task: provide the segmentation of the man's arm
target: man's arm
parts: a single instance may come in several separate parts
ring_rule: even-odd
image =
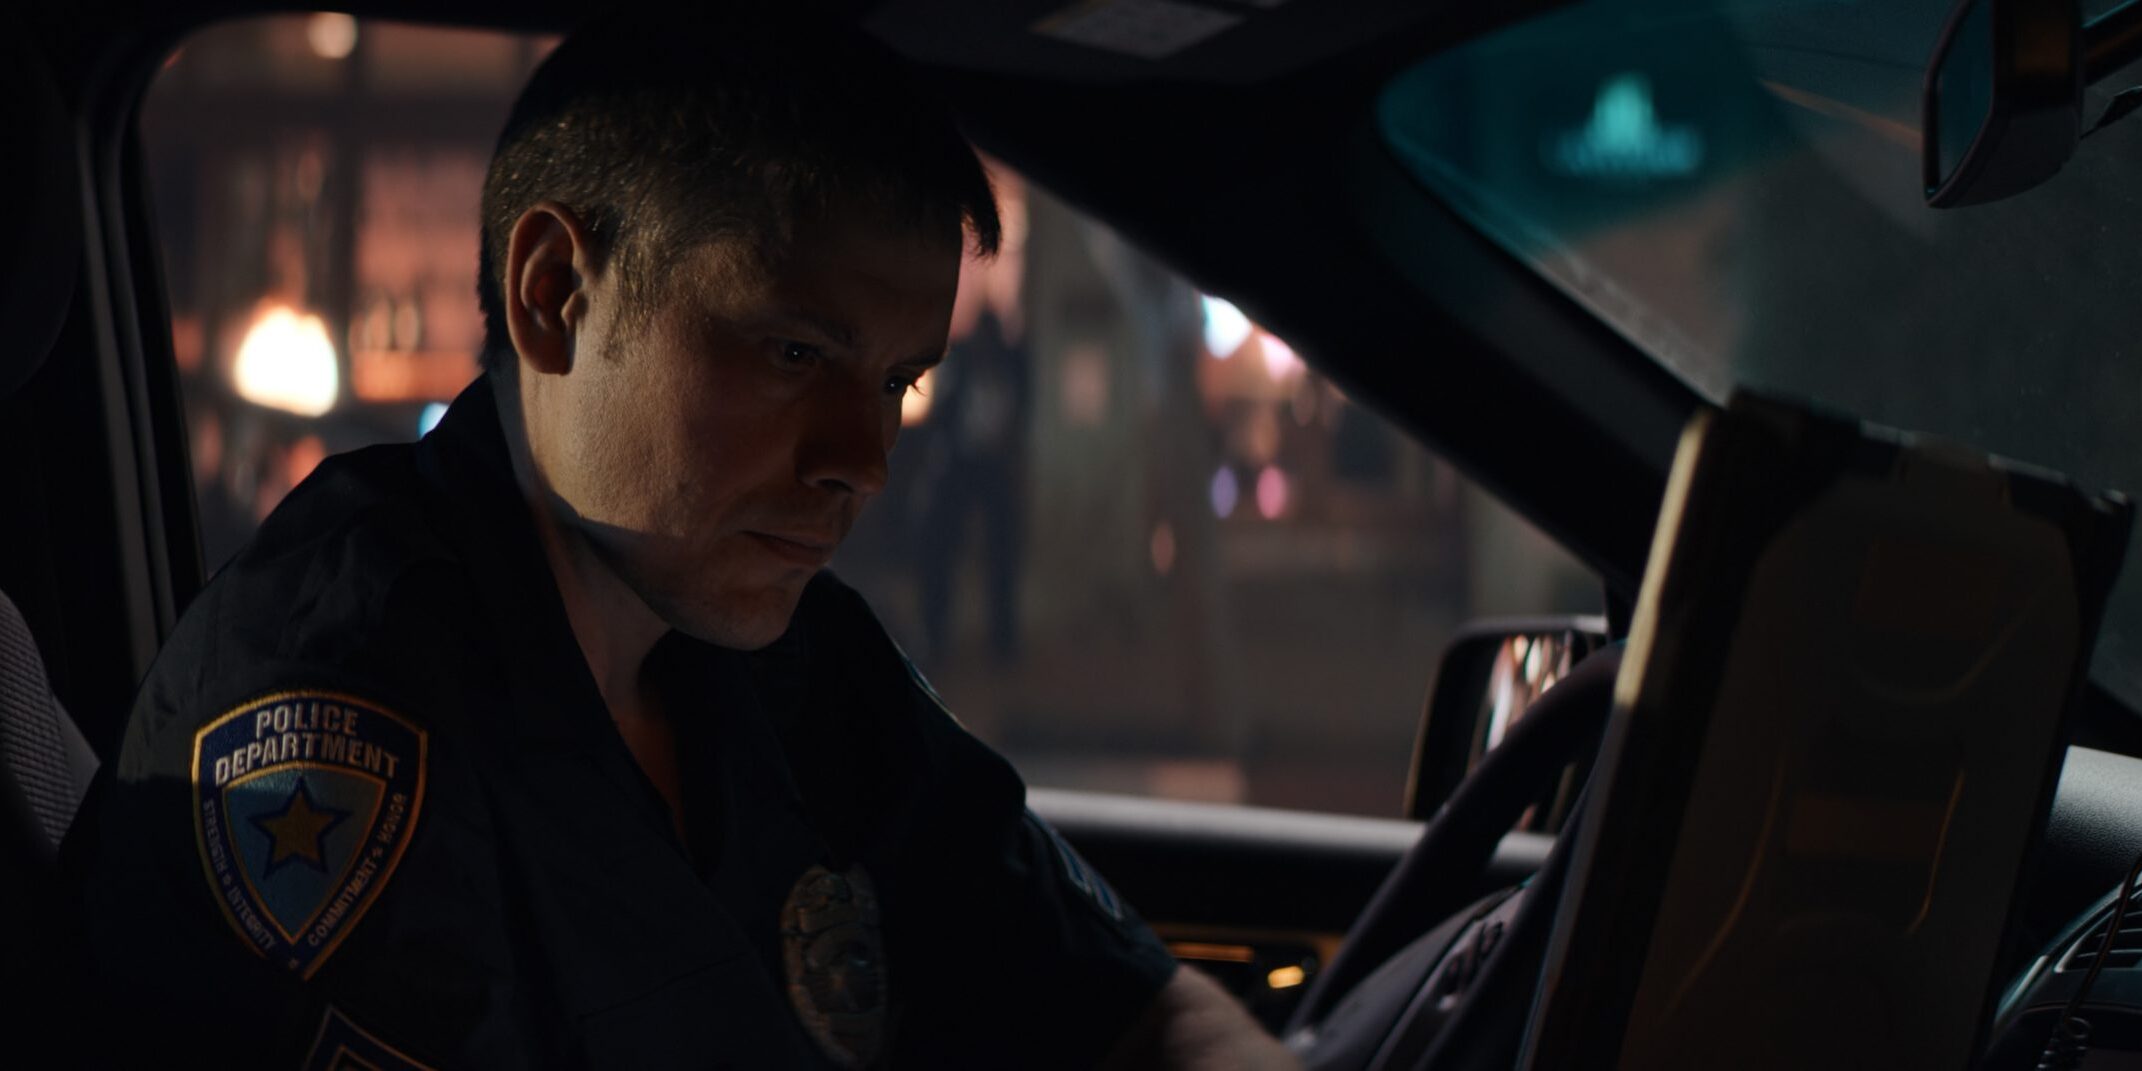
[[[1145,1071],[1152,1068],[1173,1071],[1291,1071],[1302,1066],[1293,1054],[1261,1028],[1242,1006],[1206,975],[1187,967],[1179,967],[1102,1065],[1109,1071]]]

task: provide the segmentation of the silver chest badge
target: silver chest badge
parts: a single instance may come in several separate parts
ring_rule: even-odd
[[[858,865],[838,874],[822,866],[813,866],[796,881],[781,912],[781,929],[787,989],[797,1015],[821,1050],[840,1067],[857,1069],[873,1065],[885,1048],[887,991],[885,959],[878,900],[869,875]]]

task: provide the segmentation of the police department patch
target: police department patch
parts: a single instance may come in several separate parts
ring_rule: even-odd
[[[414,827],[423,795],[427,739],[424,731],[363,699],[321,692],[286,692],[257,698],[219,717],[196,733],[192,774],[197,837],[206,873],[229,920],[254,951],[309,978],[375,899],[398,862]]]

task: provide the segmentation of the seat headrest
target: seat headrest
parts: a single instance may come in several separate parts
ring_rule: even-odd
[[[12,226],[8,242],[0,244],[0,323],[8,326],[0,341],[0,401],[11,395],[40,368],[65,322],[76,285],[81,252],[80,199],[72,124],[62,93],[32,39],[0,38],[0,133],[6,167],[0,167],[0,202],[10,214]]]

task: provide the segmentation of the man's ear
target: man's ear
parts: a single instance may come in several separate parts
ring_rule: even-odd
[[[503,294],[507,331],[520,362],[537,374],[564,374],[573,368],[575,334],[586,318],[590,300],[587,290],[594,253],[586,230],[571,209],[552,201],[542,201],[526,210],[515,223],[508,238]]]

